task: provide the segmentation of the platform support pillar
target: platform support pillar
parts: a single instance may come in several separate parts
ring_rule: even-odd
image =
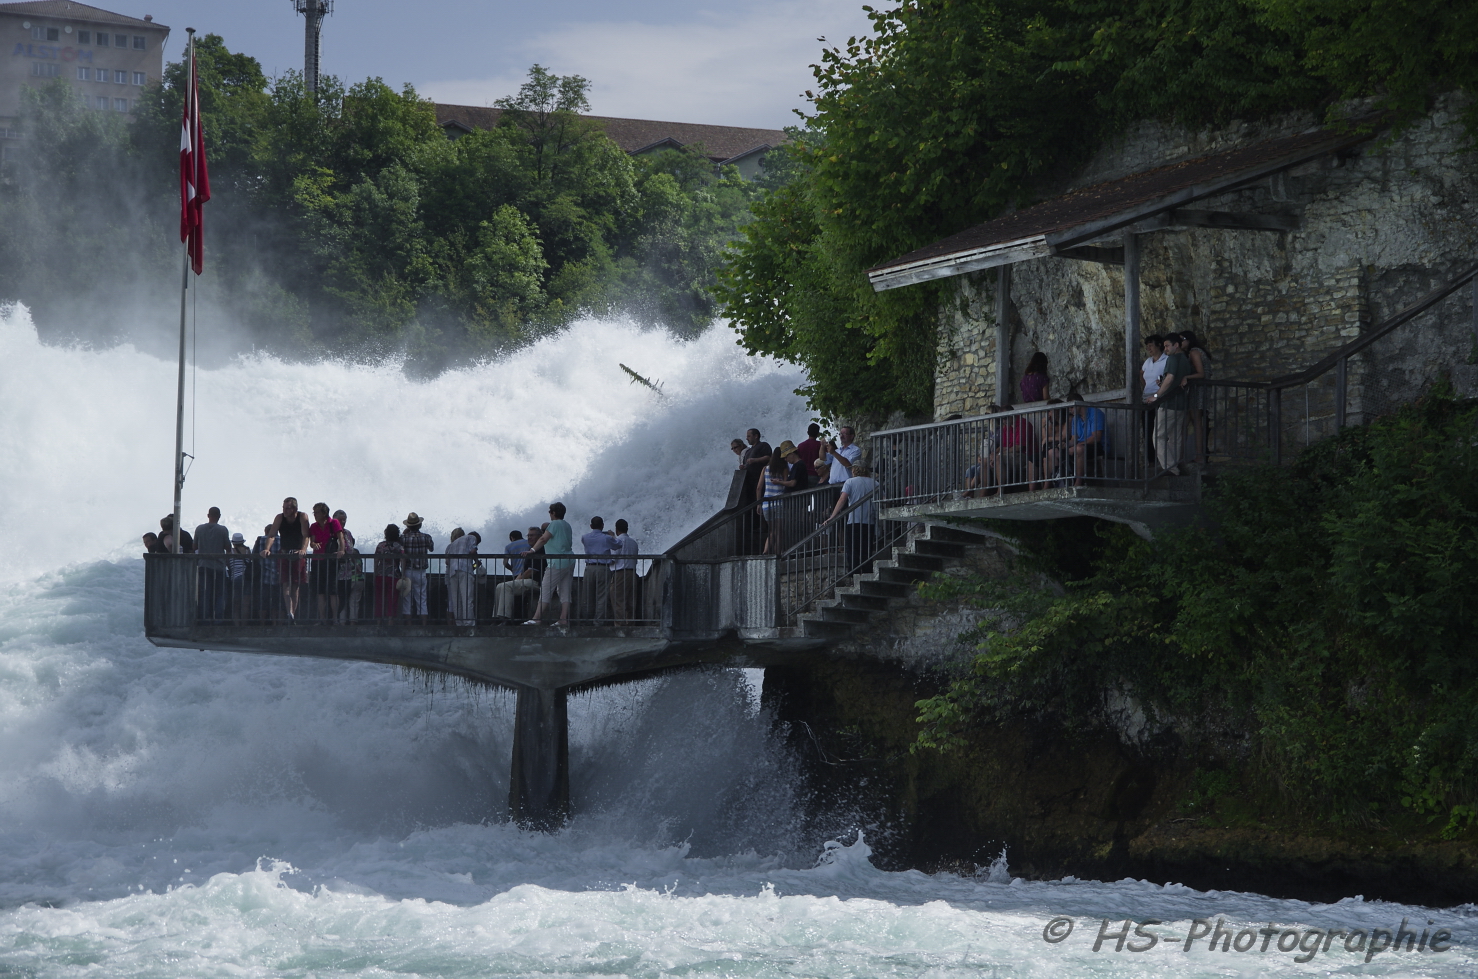
[[[520,687],[517,691],[509,802],[510,818],[525,828],[540,830],[555,830],[565,821],[569,810],[569,775],[567,693],[562,689]]]

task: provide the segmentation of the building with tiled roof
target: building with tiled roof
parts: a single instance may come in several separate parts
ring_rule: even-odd
[[[23,137],[17,122],[22,87],[39,86],[58,78],[66,80],[90,109],[132,114],[146,85],[161,81],[164,44],[170,29],[153,21],[151,16],[137,18],[69,0],[33,0],[29,2],[0,3],[0,50],[6,53],[0,69],[0,156],[9,141]]]
[[[764,155],[787,140],[786,133],[778,130],[645,120],[588,115],[582,117],[597,123],[620,148],[632,155],[698,145],[715,164],[735,164],[746,179],[754,179],[758,174]],[[439,125],[453,138],[474,130],[496,128],[503,112],[499,108],[436,104],[435,108]]]

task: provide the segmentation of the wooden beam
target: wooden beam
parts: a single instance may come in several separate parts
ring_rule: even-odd
[[[1050,255],[1052,251],[1041,234],[1026,239],[955,253],[891,268],[881,269],[868,273],[869,284],[878,292],[940,278],[949,277]]]
[[[1095,246],[1078,246],[1072,248],[1055,250],[1054,254],[1058,257],[1117,265],[1123,265],[1125,261],[1124,248],[1101,247]]]
[[[1339,139],[1243,170],[1187,187],[1170,194],[1123,209],[1110,216],[1047,235],[1047,243],[1060,248],[1072,247],[1122,230],[1140,221],[1165,211],[1172,210],[1201,199],[1230,191],[1257,182],[1315,159],[1353,147],[1370,138],[1367,134],[1352,132]]]
[[[996,339],[996,351],[995,404],[1002,405],[1010,403],[1009,390],[1011,355],[1011,335],[1009,319],[1011,278],[1011,265],[1005,264],[997,267],[997,279],[995,299]]]
[[[1130,404],[1140,404],[1142,399],[1142,381],[1139,377],[1139,363],[1141,315],[1140,294],[1140,256],[1137,235],[1127,231],[1123,236],[1122,258],[1124,269],[1125,321],[1124,341],[1125,363],[1125,385]]]
[[[1297,230],[1301,225],[1300,219],[1294,215],[1191,210],[1177,208],[1169,213],[1169,224],[1182,226],[1286,232]]]

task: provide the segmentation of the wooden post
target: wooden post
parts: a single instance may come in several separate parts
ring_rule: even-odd
[[[1272,387],[1269,391],[1268,414],[1271,460],[1274,465],[1281,465],[1281,399],[1282,389]]]
[[[1004,405],[1014,400],[1010,396],[1011,338],[1009,320],[1009,305],[1011,274],[1010,264],[997,266],[997,282],[995,298],[996,348],[995,404]]]
[[[1336,431],[1342,430],[1346,426],[1347,398],[1347,373],[1348,357],[1339,359],[1337,366],[1335,388],[1335,411]]]
[[[1140,257],[1136,234],[1127,230],[1123,235],[1124,267],[1125,326],[1124,339],[1125,365],[1125,389],[1128,403],[1135,405],[1141,404],[1143,382],[1139,372],[1141,316],[1140,291]]]

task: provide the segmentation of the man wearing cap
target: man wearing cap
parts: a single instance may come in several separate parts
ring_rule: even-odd
[[[410,588],[401,598],[401,616],[417,615],[423,625],[429,615],[426,588],[426,575],[429,562],[427,556],[434,551],[434,542],[431,536],[420,531],[424,520],[412,511],[403,522],[406,529],[401,535],[400,543],[405,553],[405,577],[410,581]]]
[[[226,581],[227,569],[225,559],[201,559],[199,566],[199,598],[197,614],[199,618],[221,619],[224,615],[226,599]],[[230,531],[219,522],[221,513],[218,507],[209,507],[207,522],[197,526],[195,533],[196,552],[200,554],[223,555],[230,552]]]
[[[246,545],[244,535],[239,532],[231,534],[231,557],[228,562],[231,614],[234,621],[239,625],[248,618],[251,603],[247,580],[248,561],[245,559],[251,555],[251,549]]]

